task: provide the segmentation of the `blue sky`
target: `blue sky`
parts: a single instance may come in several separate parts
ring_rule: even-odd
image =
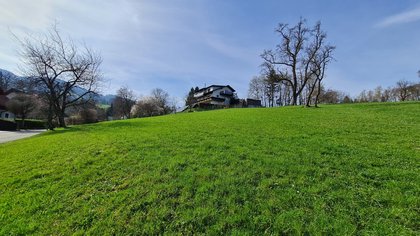
[[[160,87],[181,100],[191,87],[215,84],[229,84],[236,89],[240,97],[246,97],[249,80],[260,72],[261,54],[264,49],[272,49],[279,42],[274,30],[279,22],[294,24],[303,16],[312,25],[320,19],[323,28],[328,34],[328,40],[337,47],[335,54],[336,61],[332,62],[327,71],[326,86],[346,92],[354,96],[364,89],[372,89],[378,85],[385,87],[393,85],[400,79],[418,81],[417,72],[420,68],[420,1],[406,0],[340,0],[297,1],[263,0],[258,1],[242,0],[232,1],[214,0],[136,0],[117,1],[89,0],[81,1],[62,0],[14,1],[0,0],[0,67],[19,74],[19,58],[17,52],[19,45],[13,40],[10,31],[20,34],[24,32],[38,33],[44,31],[56,20],[62,33],[88,45],[101,53],[104,60],[102,69],[108,81],[103,89],[103,93],[114,93],[122,85],[128,86],[138,94],[147,95],[153,88]]]

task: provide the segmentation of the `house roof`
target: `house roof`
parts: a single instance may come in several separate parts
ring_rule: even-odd
[[[210,86],[199,89],[199,90],[195,93],[200,92],[204,90],[208,89],[212,87],[223,88],[221,87],[226,87],[230,88],[234,93],[236,91],[229,85],[210,85]]]

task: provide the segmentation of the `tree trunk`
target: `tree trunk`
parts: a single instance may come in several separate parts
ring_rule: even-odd
[[[50,102],[48,111],[47,124],[47,129],[52,130],[54,130],[55,126],[54,128],[53,119],[53,111],[51,102]]]
[[[298,95],[295,90],[294,88],[293,91],[292,105],[295,106],[297,105]]]
[[[315,100],[315,107],[318,107],[319,98],[321,90],[321,80],[318,80],[318,89]]]
[[[22,120],[21,124],[22,122],[21,128],[24,128],[25,126],[25,115],[22,115]]]
[[[61,113],[58,115],[59,127],[65,128],[66,126],[64,117],[64,113]]]
[[[56,114],[58,119],[59,127],[65,128],[66,127],[65,120],[65,109],[56,109]]]
[[[318,79],[316,79],[311,89],[307,98],[306,105],[306,107],[310,107],[310,103],[311,101],[312,95],[316,86]]]

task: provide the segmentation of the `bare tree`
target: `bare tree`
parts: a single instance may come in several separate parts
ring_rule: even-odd
[[[265,90],[265,76],[263,75],[259,75],[261,76],[255,76],[250,80],[249,84],[248,93],[248,97],[254,99],[260,99],[263,105],[266,97]]]
[[[313,83],[307,98],[306,106],[309,107],[311,102],[312,94],[317,87],[317,92],[315,98],[315,107],[318,107],[319,98],[321,90],[321,83],[325,77],[325,73],[327,66],[332,60],[332,53],[336,47],[329,45],[324,45],[324,41],[326,37],[325,33],[320,30],[320,24],[317,24],[315,28],[316,32],[316,39],[317,37],[316,43],[319,44],[320,49],[316,53],[311,62],[311,71],[312,73],[309,79],[312,77],[313,79]]]
[[[164,112],[163,108],[159,105],[157,100],[153,97],[144,97],[139,99],[133,109],[133,116],[136,117],[146,117],[162,115],[164,114]]]
[[[413,101],[419,101],[420,99],[420,83],[414,84],[416,83],[411,83],[411,84],[408,88],[409,95],[409,99]]]
[[[311,66],[315,58],[326,44],[326,34],[321,29],[321,24],[319,21],[313,28],[309,28],[306,24],[306,20],[302,19],[295,26],[291,27],[287,24],[280,24],[276,30],[280,37],[281,42],[277,45],[275,50],[265,50],[261,56],[265,60],[264,64],[267,64],[275,69],[275,71],[278,75],[279,80],[288,82],[291,87],[292,93],[292,105],[297,105],[298,99],[314,72]]]
[[[158,88],[154,88],[151,93],[151,97],[155,100],[157,105],[163,110],[163,114],[168,114],[172,112],[172,109],[169,103],[170,97],[168,93],[162,89]]]
[[[397,90],[400,101],[405,101],[409,95],[409,92],[410,82],[406,80],[401,80],[397,82],[396,86],[396,90]]]
[[[130,90],[126,85],[125,87],[121,87],[117,92],[117,94],[113,102],[114,116],[119,117],[117,118],[130,119],[131,117],[131,110],[134,104],[135,104],[136,96],[132,90]]]
[[[37,107],[37,103],[35,98],[34,97],[34,96],[23,94],[17,94],[17,95],[13,97],[7,102],[6,106],[8,110],[12,112],[17,116],[22,119],[21,126],[21,127],[25,127],[25,120],[30,112],[31,112]]]
[[[28,35],[22,39],[18,38],[21,45],[21,54],[24,64],[23,72],[35,81],[49,103],[48,122],[48,127],[53,130],[53,118],[57,116],[60,127],[66,127],[65,120],[66,109],[73,106],[77,106],[92,99],[93,95],[97,93],[102,81],[102,77],[100,71],[100,66],[102,62],[101,57],[86,46],[80,47],[75,44],[71,39],[64,40],[61,36],[55,24],[47,33],[37,36],[32,36]]]

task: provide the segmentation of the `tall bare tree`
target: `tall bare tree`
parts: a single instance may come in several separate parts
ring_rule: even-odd
[[[325,73],[327,66],[333,58],[332,57],[332,53],[335,47],[330,45],[321,45],[321,49],[317,52],[311,63],[312,76],[314,80],[312,85],[311,90],[308,96],[306,106],[309,107],[310,105],[312,94],[317,87],[317,92],[314,101],[316,107],[318,107],[320,92],[321,94],[321,86],[322,82],[325,77]],[[321,44],[326,36],[324,33],[323,37],[324,39],[320,38],[321,39],[317,42]],[[316,31],[320,31],[320,25],[316,25]],[[316,33],[321,35],[323,33]]]
[[[24,74],[34,80],[42,92],[49,103],[48,122],[49,129],[53,129],[53,118],[57,116],[59,127],[66,127],[65,121],[66,109],[70,107],[79,105],[91,100],[98,91],[102,81],[102,77],[100,71],[100,66],[102,62],[100,55],[94,52],[85,45],[81,46],[76,45],[71,39],[63,39],[55,24],[46,33],[35,36],[29,35],[23,38],[18,38],[21,45],[21,54],[24,65],[23,70]]]
[[[292,105],[298,105],[298,99],[308,82],[313,76],[314,72],[312,66],[314,59],[319,55],[321,50],[327,45],[326,40],[326,33],[321,30],[321,23],[319,22],[312,28],[307,26],[306,20],[300,19],[296,26],[290,26],[287,24],[279,24],[276,30],[280,37],[280,42],[274,50],[265,50],[261,56],[264,60],[264,64],[273,67],[278,75],[279,80],[288,82],[292,91]]]

